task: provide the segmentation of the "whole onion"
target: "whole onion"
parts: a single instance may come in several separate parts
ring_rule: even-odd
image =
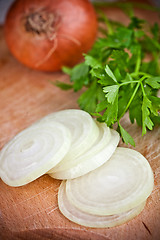
[[[92,4],[87,0],[20,0],[16,0],[10,8],[7,15],[4,28],[6,42],[10,51],[18,61],[31,68],[44,71],[56,71],[60,70],[62,66],[73,66],[82,59],[82,54],[88,51],[92,46],[95,40],[97,33],[97,18]]]

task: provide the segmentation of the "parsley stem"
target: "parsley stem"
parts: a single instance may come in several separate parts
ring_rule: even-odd
[[[138,54],[138,56],[135,68],[135,73],[138,73],[140,68],[141,62],[141,51],[139,49]]]
[[[134,72],[130,74],[132,77],[138,77],[140,75],[144,76],[150,78],[148,77],[152,77],[152,75],[144,72]]]
[[[139,81],[140,80],[136,80],[134,81],[130,81],[118,84],[121,86],[128,84],[134,83],[138,83]]]
[[[113,29],[109,20],[105,14],[101,11],[98,11],[100,16],[100,17],[105,24],[106,24],[109,36],[110,35],[114,34],[113,33]]]
[[[142,81],[140,82],[143,95],[143,96],[147,96],[146,95],[143,84],[142,85]]]
[[[132,95],[126,107],[125,108],[125,109],[118,119],[117,121],[119,121],[127,111],[130,105],[136,94],[141,83],[142,82],[138,82]]]
[[[113,34],[113,30],[111,25],[110,22],[106,16],[104,16],[104,21],[108,29],[108,34],[112,35]]]

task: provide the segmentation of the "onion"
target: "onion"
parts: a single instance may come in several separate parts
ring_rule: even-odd
[[[151,193],[153,189],[154,179],[152,170],[148,162],[140,153],[136,151],[131,149],[123,148],[118,147],[112,156],[109,161],[108,161],[100,167],[93,171],[87,174],[75,179],[67,180],[66,185],[66,191],[67,197],[71,203],[82,211],[84,211],[90,214],[103,215],[108,215],[119,214],[130,210],[136,207],[145,201]]]
[[[66,192],[66,186],[65,181],[63,181],[60,186],[58,194],[58,205],[61,212],[65,217],[74,222],[81,225],[88,227],[101,228],[110,227],[114,227],[122,224],[127,222],[137,216],[144,208],[146,202],[141,203],[141,204],[134,208],[126,212],[124,212],[120,214],[104,216],[101,216],[89,214],[80,210],[70,203],[67,197]]]
[[[4,146],[0,153],[0,175],[3,181],[7,184],[11,186],[21,186],[30,182],[34,180],[44,174],[50,169],[56,165],[64,156],[68,151],[70,147],[71,143],[71,135],[69,130],[65,126],[58,122],[53,122],[45,124],[43,123],[39,123],[35,124],[24,130],[19,133]]]
[[[36,179],[44,174],[48,174],[53,177],[61,179],[65,179],[60,186],[58,193],[58,206],[63,215],[72,221],[79,224],[90,227],[110,227],[117,226],[130,220],[136,216],[143,210],[146,201],[153,189],[154,183],[153,172],[147,160],[141,154],[134,150],[125,148],[117,147],[120,136],[115,130],[109,128],[103,123],[97,123],[86,111],[75,109],[67,109],[47,115],[19,133],[6,144],[2,149],[0,153],[0,176],[5,183],[11,186],[22,186]]]
[[[114,152],[119,142],[120,137],[118,133],[114,130],[113,129],[109,129],[105,123],[97,123],[99,127],[100,131],[99,137],[98,137],[96,141],[85,153],[81,155],[77,158],[73,158],[73,160],[69,162],[67,167],[62,171],[57,171],[53,170],[58,168],[57,167],[56,165],[52,170],[53,172],[49,174],[51,177],[59,179],[70,179],[78,177],[83,175],[97,168],[107,161],[111,156]],[[63,161],[62,160],[59,164],[60,167],[62,163],[63,165]]]
[[[82,110],[74,109],[65,109],[67,110],[62,110],[48,115],[40,120],[40,121],[45,123],[56,120],[66,126],[70,131],[72,137],[71,142],[71,147],[67,154],[64,157],[60,164],[58,164],[54,167],[54,171],[60,171],[65,169],[70,165],[71,165],[75,158],[76,158],[82,154],[92,146],[98,137],[99,135],[99,129],[92,117],[86,112]],[[52,169],[48,172],[52,172],[53,170]]]
[[[62,66],[72,66],[82,59],[82,54],[88,51],[92,46],[95,40],[97,33],[97,21],[95,12],[91,3],[87,0],[22,0],[16,0],[8,12],[5,23],[5,37],[8,47],[13,55],[22,63],[31,68],[46,71],[55,71],[60,70]]]

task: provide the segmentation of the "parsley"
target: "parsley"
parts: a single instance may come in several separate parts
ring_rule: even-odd
[[[76,92],[86,86],[86,91],[83,92],[78,100],[80,108],[88,112],[96,117],[99,122],[105,122],[110,128],[116,123],[118,127],[117,128],[122,137],[123,141],[127,144],[135,145],[133,138],[129,134],[123,127],[120,120],[128,110],[131,123],[135,122],[142,127],[142,135],[146,134],[147,129],[152,130],[155,125],[160,123],[160,99],[157,94],[160,87],[160,66],[159,62],[160,58],[160,29],[158,24],[156,23],[151,27],[147,21],[135,17],[133,11],[130,7],[129,15],[130,19],[130,23],[126,26],[116,22],[110,21],[101,11],[99,21],[103,22],[104,27],[99,30],[103,33],[103,37],[97,39],[92,49],[89,53],[84,55],[85,61],[72,68],[63,68],[64,72],[70,75],[71,85],[65,85],[65,82],[57,85],[63,89],[69,89],[71,86]],[[148,35],[145,30],[146,26],[149,30]],[[146,57],[149,55],[149,59]]]

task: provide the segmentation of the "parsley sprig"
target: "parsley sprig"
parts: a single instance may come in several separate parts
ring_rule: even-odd
[[[84,55],[85,61],[72,68],[63,67],[63,71],[68,74],[70,77],[71,84],[60,83],[56,84],[63,89],[68,89],[73,88],[75,92],[85,87],[86,89],[79,98],[78,101],[80,108],[88,112],[96,117],[98,121],[105,122],[107,126],[112,127],[117,123],[117,129],[121,135],[124,142],[127,144],[135,145],[133,138],[129,134],[123,127],[121,121],[120,121],[126,112],[129,112],[129,116],[131,123],[135,122],[142,127],[142,135],[146,134],[147,129],[152,130],[155,125],[160,123],[160,117],[159,113],[160,107],[160,99],[157,95],[157,93],[160,88],[160,34],[160,28],[156,22],[152,27],[145,20],[137,18],[130,10],[130,22],[128,26],[126,26],[117,22],[110,21],[104,14],[100,13],[99,21],[103,22],[103,27],[100,29],[103,35],[103,37],[98,38],[90,52]]]

